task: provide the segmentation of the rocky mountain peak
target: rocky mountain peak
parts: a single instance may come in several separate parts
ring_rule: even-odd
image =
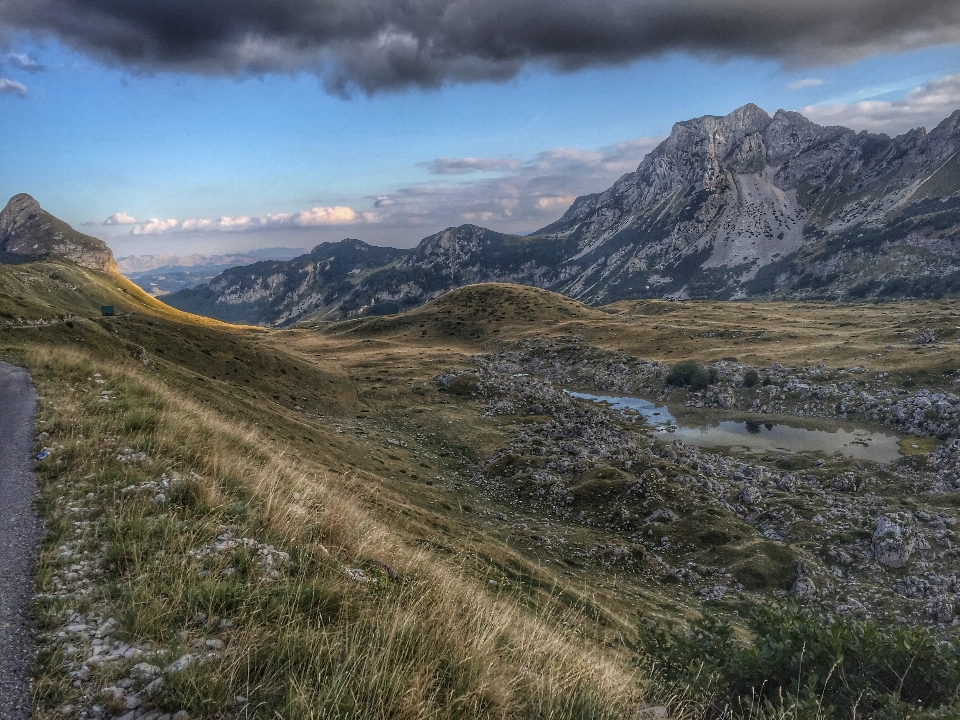
[[[40,213],[42,207],[33,197],[26,193],[22,193],[14,196],[9,200],[5,208],[0,213],[0,240],[4,240],[13,234],[17,228],[23,226]]]
[[[37,200],[24,192],[12,197],[0,214],[0,262],[19,263],[41,260],[50,257],[60,257],[97,271],[117,272],[117,266],[112,253],[103,241],[77,231],[64,222],[42,209]]]

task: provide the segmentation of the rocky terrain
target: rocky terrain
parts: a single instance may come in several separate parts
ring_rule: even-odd
[[[282,324],[304,318],[337,319],[358,315],[392,313],[421,304],[450,289],[474,282],[503,281],[548,288],[593,305],[634,298],[863,299],[937,297],[960,292],[960,257],[955,244],[960,213],[960,109],[929,132],[921,127],[895,138],[814,124],[798,113],[779,110],[772,116],[752,104],[721,117],[707,116],[675,124],[669,137],[607,191],[577,199],[561,219],[529,236],[506,235],[472,225],[450,228],[425,238],[413,251],[379,249],[354,240],[319,246],[310,254],[286,263],[265,263],[227,271],[209,284],[167,297],[175,307],[228,320]]]
[[[42,209],[39,203],[28,194],[19,194],[10,199],[0,215],[0,263],[23,263],[54,257],[65,259],[90,269],[108,272],[117,272],[117,265],[112,253],[103,241],[76,231],[67,224]]]
[[[690,607],[716,606],[731,610],[743,602],[761,602],[772,593],[812,603],[829,612],[941,626],[954,626],[960,580],[960,551],[956,546],[955,493],[960,486],[960,397],[952,393],[891,387],[883,373],[868,373],[861,368],[747,368],[733,362],[716,363],[717,379],[706,392],[693,393],[666,385],[667,365],[589,348],[575,342],[526,342],[516,349],[476,358],[476,370],[451,372],[437,378],[440,385],[483,402],[488,415],[516,421],[509,444],[485,461],[472,482],[493,500],[554,520],[539,527],[515,524],[513,533],[545,548],[575,576],[589,568],[605,566],[642,582],[674,587]],[[584,388],[670,399],[696,407],[743,408],[759,414],[800,415],[864,420],[888,425],[937,445],[932,436],[946,439],[931,455],[905,455],[893,466],[816,453],[712,451],[672,441],[670,433],[647,426],[639,415],[572,397],[565,388]],[[578,526],[598,530],[606,540],[592,545],[573,539],[568,528]],[[743,375],[756,369],[766,384],[748,388]]]

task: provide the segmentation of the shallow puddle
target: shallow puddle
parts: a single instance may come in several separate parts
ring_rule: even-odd
[[[827,426],[832,429],[815,429],[787,424],[737,420],[719,420],[712,423],[680,424],[667,407],[641,398],[604,395],[568,391],[572,397],[606,403],[617,409],[629,409],[641,414],[655,431],[689,445],[706,448],[727,447],[755,452],[781,451],[793,453],[820,452],[829,455],[840,454],[846,457],[878,463],[895,463],[900,456],[898,443],[900,438],[896,434],[864,429],[848,423],[818,419],[818,424]]]

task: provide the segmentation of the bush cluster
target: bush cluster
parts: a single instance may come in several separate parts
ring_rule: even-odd
[[[823,720],[869,718],[890,720],[957,717],[960,712],[960,641],[956,638],[942,639],[926,628],[879,624],[850,617],[827,615],[791,604],[757,609],[748,620],[752,638],[746,642],[737,641],[732,625],[707,614],[688,633],[647,621],[641,625],[638,646],[642,664],[648,665],[674,692],[691,699],[705,717],[815,717]]]
[[[688,387],[693,390],[702,390],[718,380],[718,370],[699,365],[693,361],[685,361],[675,365],[666,378],[666,384],[678,387]]]

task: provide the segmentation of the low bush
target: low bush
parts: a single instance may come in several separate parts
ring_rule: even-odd
[[[881,718],[889,720],[956,717],[960,707],[960,642],[957,638],[943,639],[924,628],[881,624],[848,617],[830,615],[793,605],[757,609],[749,619],[750,641],[740,642],[731,624],[708,615],[696,622],[689,633],[649,622],[641,624],[638,646],[641,662],[659,675],[667,693],[686,698],[694,714],[709,718],[779,717],[836,719]]]
[[[760,375],[756,369],[751,368],[746,371],[744,375],[744,381],[743,379],[744,386],[748,388],[753,387],[761,381]]]
[[[687,387],[693,390],[702,390],[717,380],[719,374],[715,368],[708,368],[691,361],[684,361],[676,365],[667,376],[666,384],[678,387]]]

